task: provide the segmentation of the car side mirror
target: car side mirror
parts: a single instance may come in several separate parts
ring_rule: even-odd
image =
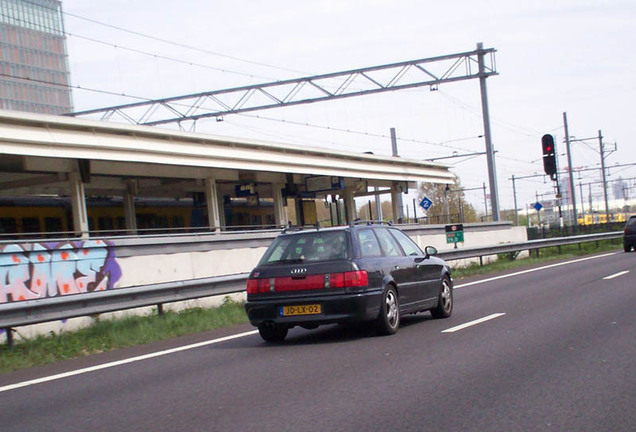
[[[435,247],[431,246],[426,246],[425,249],[425,258],[428,258],[437,254],[438,252],[438,251]]]

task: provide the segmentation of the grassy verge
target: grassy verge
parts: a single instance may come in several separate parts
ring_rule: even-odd
[[[115,320],[96,320],[91,326],[72,332],[65,332],[37,337],[33,339],[17,341],[12,349],[3,344],[0,348],[0,374],[12,371],[125,347],[147,343],[247,322],[243,303],[227,299],[221,307],[209,309],[195,308],[179,312],[165,312],[162,317],[155,314],[143,316],[132,316]]]
[[[65,332],[19,341],[10,349],[4,344],[0,346],[0,373],[7,372],[130,346],[138,345],[247,322],[243,302],[233,302],[228,297],[222,306],[212,309],[196,308],[179,312],[165,312],[162,317],[155,314],[143,316],[133,316],[116,320],[97,320],[89,327],[73,332]],[[510,260],[507,254],[500,256],[498,261],[482,266],[475,264],[468,267],[453,269],[453,275],[456,280],[475,275],[484,275],[583,255],[620,250],[621,239],[584,244],[581,248],[577,245],[561,247],[561,254],[557,247],[541,249],[540,257]]]

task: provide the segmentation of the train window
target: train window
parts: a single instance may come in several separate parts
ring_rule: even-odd
[[[30,217],[24,217],[26,218],[22,218],[22,232],[25,233],[38,233],[41,231],[40,226],[40,222],[38,218]]]
[[[98,226],[100,231],[112,231],[114,228],[113,223],[113,219],[110,217],[105,216],[103,217],[98,217]]]
[[[15,218],[11,218],[3,217],[1,218],[0,219],[0,233],[17,233],[17,223]]]
[[[183,216],[173,216],[172,219],[172,227],[176,228],[180,228],[185,227],[185,223],[184,218]]]
[[[157,216],[155,220],[155,227],[160,228],[168,228],[169,226],[169,222],[167,217],[163,216]]]
[[[259,215],[253,215],[251,219],[251,225],[256,226],[261,226],[262,224],[262,217]]]
[[[63,227],[61,218],[57,217],[45,217],[44,219],[45,227],[45,231],[48,233],[57,232],[61,232],[63,231]]]
[[[125,218],[123,217],[117,217],[116,221],[117,225],[117,229],[122,230],[126,229],[126,225]]]

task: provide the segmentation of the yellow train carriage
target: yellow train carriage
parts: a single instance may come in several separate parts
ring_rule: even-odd
[[[36,235],[59,236],[73,232],[73,225],[70,199],[66,197],[18,197],[14,198],[0,198],[0,239],[9,237]],[[192,200],[146,199],[135,199],[135,209],[138,233],[157,233],[180,232],[205,229],[209,226],[206,207],[201,204],[194,204]],[[126,234],[126,226],[122,199],[103,198],[88,198],[87,209],[89,228],[90,232],[106,235]],[[245,200],[234,199],[224,205],[226,229],[272,228],[274,224],[273,203],[262,199],[257,205],[249,205]]]

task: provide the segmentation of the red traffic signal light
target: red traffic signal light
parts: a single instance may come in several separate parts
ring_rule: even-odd
[[[557,171],[556,160],[555,145],[553,136],[549,134],[544,134],[541,140],[542,144],[543,157],[544,171],[548,175],[554,180],[556,176]]]

